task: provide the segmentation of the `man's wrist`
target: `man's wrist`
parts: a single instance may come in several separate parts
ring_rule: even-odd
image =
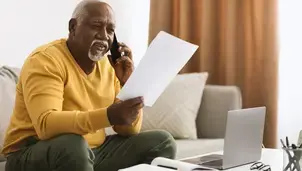
[[[111,126],[112,124],[112,120],[110,114],[108,110],[108,107],[106,110],[107,117],[110,124]]]

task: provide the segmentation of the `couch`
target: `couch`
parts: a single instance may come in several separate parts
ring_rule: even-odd
[[[227,114],[228,110],[239,109],[242,107],[241,96],[240,90],[235,86],[204,85],[203,93],[201,103],[199,106],[198,113],[196,119],[197,139],[176,139],[177,147],[177,159],[210,152],[218,151],[223,149],[223,141],[225,130]],[[15,73],[18,77],[19,69],[6,67],[3,69],[10,72],[0,73],[0,77],[2,80],[0,83],[0,89],[2,84],[7,84],[3,79],[11,79],[13,83],[16,81],[14,75]],[[4,171],[5,161],[1,161],[1,156],[0,158],[0,171]],[[4,132],[0,132],[0,136],[4,134]],[[15,86],[15,83],[10,85]],[[13,90],[16,87],[12,87]],[[0,110],[2,105],[0,104]],[[0,115],[4,115],[1,112]]]

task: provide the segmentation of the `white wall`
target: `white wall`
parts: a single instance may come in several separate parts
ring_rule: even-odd
[[[0,7],[0,20],[1,24],[0,31],[0,65],[7,65],[21,67],[25,59],[30,52],[38,46],[47,42],[64,37],[67,37],[68,33],[68,22],[74,8],[79,1],[80,0],[2,0]],[[129,0],[125,1],[117,0],[107,0],[112,6],[116,12],[117,16],[117,31],[118,39],[129,45],[132,49],[134,55],[134,59],[136,66],[147,47],[148,24],[149,20],[149,0]],[[139,7],[135,7],[136,4]]]
[[[116,33],[118,41],[121,41],[127,44],[131,48],[133,52],[134,60],[135,65],[137,65],[147,49],[148,45],[148,36],[149,18],[150,4],[150,0],[103,0],[110,4],[115,12],[117,25]]]
[[[31,51],[38,46],[52,40],[67,36],[68,30],[68,21],[73,9],[76,5],[76,1],[48,0],[9,0],[5,1],[1,1],[0,10],[0,20],[1,24],[0,31],[0,65],[22,66],[24,60]]]
[[[279,99],[278,103],[279,107],[278,111],[278,144],[280,138],[285,138],[285,136],[289,136],[293,143],[297,142],[298,135],[300,130],[302,130],[302,76],[301,78],[302,70],[302,27],[302,23],[301,19],[302,13],[301,6],[302,8],[302,0],[279,0],[279,35],[280,47],[279,70]]]

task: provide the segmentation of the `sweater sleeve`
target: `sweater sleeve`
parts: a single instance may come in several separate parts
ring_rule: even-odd
[[[128,136],[132,135],[137,134],[140,132],[142,124],[142,121],[143,109],[141,109],[136,119],[132,124],[132,125],[127,126],[125,125],[115,125],[113,126],[113,130],[118,134],[124,136]],[[121,88],[120,82],[119,82],[117,78],[116,77],[115,85],[115,89],[116,95],[118,94]],[[117,99],[116,99],[117,101],[119,100]]]
[[[43,140],[48,139],[63,133],[73,133],[81,135],[94,132],[99,129],[111,126],[110,125],[107,115],[107,108],[103,108],[91,111],[62,111],[64,87],[64,75],[59,65],[55,60],[43,53],[39,52],[28,59],[24,65],[20,80],[22,83],[22,88],[25,104],[38,137]]]

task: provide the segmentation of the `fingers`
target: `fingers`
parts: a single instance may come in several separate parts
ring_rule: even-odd
[[[144,105],[145,104],[141,103],[133,107],[132,108],[130,113],[129,111],[129,117],[132,118],[133,121],[136,119],[140,111],[144,106]]]
[[[132,63],[132,61],[129,57],[125,56],[123,56],[117,59],[117,63],[123,62],[127,62]]]
[[[141,103],[137,104],[135,107],[134,105],[134,110],[138,111],[139,110],[143,108],[144,107],[144,103]]]
[[[131,114],[136,116],[137,115],[139,114],[139,110],[140,110],[144,107],[144,103],[142,102],[143,103],[139,103],[131,107],[132,109],[132,110]]]
[[[132,53],[130,48],[128,47],[126,47],[128,46],[121,42],[117,43],[119,44],[119,52],[122,53],[124,52],[124,56],[128,56],[132,61]]]
[[[134,67],[133,62],[131,59],[125,56],[121,56],[123,57],[118,58],[116,64],[121,64],[125,67],[129,67],[133,68]]]
[[[141,103],[145,103],[143,101],[143,97],[136,97],[138,98],[134,98],[126,100],[122,103],[125,103],[123,104],[129,107],[135,107],[141,104]]]

